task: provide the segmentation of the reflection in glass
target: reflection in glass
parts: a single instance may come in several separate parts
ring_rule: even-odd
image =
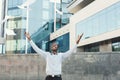
[[[120,51],[120,42],[115,42],[113,43],[112,44],[112,51]]]

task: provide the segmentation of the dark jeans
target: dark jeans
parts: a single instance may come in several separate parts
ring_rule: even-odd
[[[47,76],[45,80],[62,80],[62,78],[60,77],[54,76],[56,77],[48,76]]]

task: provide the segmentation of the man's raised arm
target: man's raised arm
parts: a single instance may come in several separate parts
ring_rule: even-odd
[[[43,55],[41,56],[46,57],[47,53],[47,52],[44,51],[39,48],[38,49],[38,45],[37,47],[36,44],[32,41],[29,33],[25,32],[25,35],[30,42],[30,43],[33,48],[37,53]]]
[[[82,39],[83,33],[80,35],[78,35],[78,40],[77,38],[76,44],[73,48],[64,53],[63,54],[63,58],[69,57],[75,50],[77,48],[77,44],[79,44],[81,37]]]

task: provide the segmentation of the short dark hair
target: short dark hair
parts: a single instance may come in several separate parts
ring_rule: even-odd
[[[54,42],[52,42],[51,46],[53,43],[56,43],[58,46],[59,48],[59,42],[58,41],[54,41]]]

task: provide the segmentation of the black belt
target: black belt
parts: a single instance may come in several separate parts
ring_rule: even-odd
[[[48,75],[46,76],[53,77],[61,77],[61,75]]]

